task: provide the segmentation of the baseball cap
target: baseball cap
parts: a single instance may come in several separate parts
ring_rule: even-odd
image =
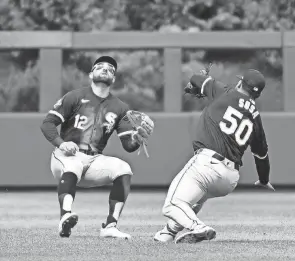
[[[249,87],[251,91],[259,93],[264,89],[265,85],[265,79],[261,72],[257,71],[259,70],[250,69],[246,71],[243,76],[239,75],[237,75],[238,78]]]
[[[106,62],[114,66],[115,70],[117,70],[117,63],[115,59],[110,56],[102,56],[98,58],[98,60],[97,58],[93,64],[93,66],[97,64],[102,62]]]

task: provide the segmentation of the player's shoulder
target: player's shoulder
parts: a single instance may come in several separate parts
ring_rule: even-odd
[[[230,92],[231,91],[231,87],[223,82],[213,78],[209,81],[208,82],[208,86],[205,88],[208,88],[209,91],[207,91],[209,97],[211,93],[211,95],[214,100],[217,99],[224,94],[226,94]]]
[[[82,89],[75,89],[70,91],[69,91],[64,94],[60,99],[59,102],[68,103],[73,103],[79,99],[82,95],[83,92]]]
[[[235,103],[235,102],[240,101],[238,100],[245,98],[243,99],[247,99],[249,98],[250,100],[250,97],[248,97],[244,94],[243,94],[238,91],[233,87],[228,86],[224,86],[225,90],[224,94],[224,98],[227,102],[231,102],[231,101]]]
[[[118,97],[113,94],[112,93],[110,98],[115,105],[119,110],[124,111],[129,110],[129,105],[125,102],[123,101]]]
[[[231,91],[232,88],[230,86],[223,82],[215,79],[216,78],[212,78],[212,84],[215,88],[222,89],[225,91],[223,92],[227,92]]]
[[[78,98],[83,98],[85,95],[86,94],[91,92],[91,87],[83,87],[81,88],[72,90],[66,93],[65,95],[71,97],[76,98],[80,99]]]

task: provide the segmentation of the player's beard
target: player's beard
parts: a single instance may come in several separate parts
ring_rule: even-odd
[[[104,75],[99,74],[101,75],[93,76],[93,82],[97,84],[98,83],[103,83],[107,85],[108,86],[110,86],[112,83],[113,78],[103,74]]]

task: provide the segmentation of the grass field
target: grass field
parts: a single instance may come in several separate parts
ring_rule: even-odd
[[[161,228],[165,221],[161,214],[161,209],[166,192],[132,192],[128,200],[119,225],[121,230],[132,234],[133,240],[127,241],[99,238],[99,229],[101,224],[105,219],[108,209],[108,193],[104,191],[92,192],[79,191],[76,198],[74,209],[79,215],[79,222],[68,239],[60,239],[57,233],[59,211],[56,192],[0,192],[0,260],[20,260],[39,261],[55,260],[59,261],[68,260],[132,260],[168,260],[203,260],[234,261],[245,260],[249,261],[260,260],[295,260],[295,194],[288,192],[281,192],[271,193],[265,190],[250,192],[235,192],[227,197],[209,200],[200,213],[199,217],[217,230],[217,239],[210,241],[204,241],[195,245],[183,244],[160,244],[153,241],[153,236],[156,231]]]

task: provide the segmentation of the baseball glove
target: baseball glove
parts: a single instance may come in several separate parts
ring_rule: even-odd
[[[184,89],[184,92],[187,93],[188,93],[198,98],[204,98],[205,96],[205,95],[200,93],[198,88],[196,88],[190,83],[192,82],[189,82]],[[211,68],[213,64],[211,63],[209,63],[204,69],[200,70],[200,74],[203,75],[208,76]]]
[[[208,76],[210,71],[213,64],[214,63],[210,63],[202,70],[200,70],[200,73],[204,75]]]
[[[147,148],[148,138],[152,135],[154,127],[154,123],[149,116],[144,113],[138,111],[130,110],[128,111],[127,111],[126,115],[130,122],[134,130],[132,137],[132,139],[136,140],[136,142],[140,144],[139,155],[142,147],[147,157],[149,157],[148,151]]]

